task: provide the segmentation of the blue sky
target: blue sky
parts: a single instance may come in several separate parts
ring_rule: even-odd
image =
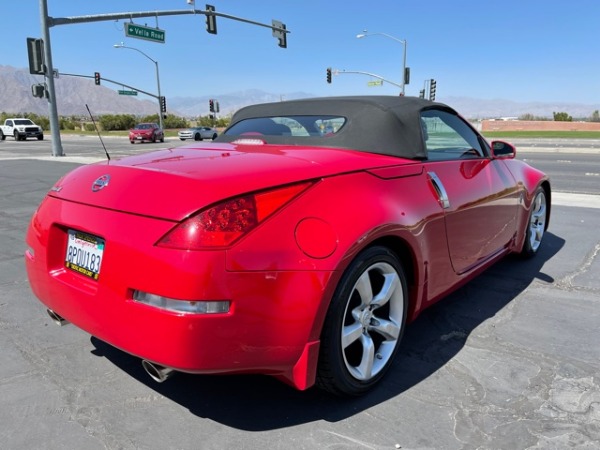
[[[54,65],[60,72],[90,75],[97,71],[105,78],[117,80],[147,91],[156,92],[155,66],[138,52],[112,47],[118,43],[137,48],[159,62],[161,89],[164,96],[217,96],[247,89],[258,89],[281,95],[301,91],[316,95],[383,94],[398,95],[398,88],[386,83],[381,87],[369,87],[370,76],[348,74],[334,75],[332,84],[326,84],[326,68],[374,73],[399,84],[401,77],[403,45],[380,34],[357,40],[356,35],[366,29],[371,33],[385,33],[407,42],[407,64],[411,69],[411,82],[406,87],[406,95],[418,95],[425,79],[436,78],[438,100],[453,96],[520,101],[600,103],[600,0],[572,0],[568,2],[544,0],[386,0],[370,1],[330,0],[207,0],[220,12],[264,23],[281,20],[290,31],[287,50],[279,48],[269,29],[217,17],[218,35],[207,34],[204,15],[189,15],[135,19],[136,24],[158,27],[166,31],[166,44],[125,37],[124,20],[57,26],[50,28]],[[23,0],[11,14],[2,15],[0,65],[27,68],[26,37],[41,37],[40,9],[38,0]],[[106,0],[93,2],[77,0],[47,0],[49,15],[56,18],[122,12],[190,9],[186,0]],[[206,1],[197,2],[196,9],[205,9]]]

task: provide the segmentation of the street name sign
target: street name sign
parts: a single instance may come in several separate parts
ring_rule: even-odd
[[[125,27],[125,32],[126,36],[141,39],[152,41],[152,42],[165,43],[165,31],[157,28],[153,28],[139,25],[131,23],[127,23]]]
[[[383,80],[373,80],[375,81],[370,81],[368,82],[368,86],[382,86],[383,84]]]
[[[118,93],[120,95],[124,95],[137,96],[138,94],[138,92],[137,91],[129,90],[119,90]]]

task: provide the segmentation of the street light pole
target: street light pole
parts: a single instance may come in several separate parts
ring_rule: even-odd
[[[403,65],[401,77],[401,95],[403,96],[405,95],[406,67],[407,42],[405,39],[399,39],[386,33],[380,33],[382,32],[374,33],[370,33],[366,30],[364,30],[363,33],[357,35],[356,37],[360,39],[365,37],[377,35],[381,35],[401,43],[403,46]]]
[[[161,94],[159,72],[159,66],[157,61],[153,59],[144,52],[136,48],[127,46],[122,43],[118,44],[114,44],[113,47],[116,48],[124,48],[134,50],[140,53],[155,64],[156,78],[157,82],[158,98],[158,111],[159,111],[158,115],[160,128],[164,130],[164,126],[161,105]]]

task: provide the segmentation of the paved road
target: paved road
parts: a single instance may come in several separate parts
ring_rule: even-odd
[[[585,194],[600,194],[600,148],[597,154],[589,153],[551,153],[539,151],[520,152],[519,157],[535,167],[551,175],[553,188],[558,191]]]
[[[29,289],[23,266],[23,235],[32,212],[54,181],[77,164],[69,158],[52,158],[41,154],[35,159],[26,159],[5,142],[0,143],[0,393],[0,447],[10,449],[218,449],[229,448],[252,449],[347,449],[467,449],[568,448],[595,449],[600,447],[600,242],[600,215],[597,208],[555,205],[550,230],[537,257],[526,262],[510,256],[428,311],[408,328],[399,356],[384,383],[366,397],[339,401],[316,390],[297,392],[270,378],[259,376],[195,376],[179,374],[163,384],[153,383],[142,370],[139,361],[71,326],[60,328],[52,323]]]
[[[596,153],[600,152],[600,139],[585,139],[563,138],[507,138],[506,140],[513,143],[519,149],[533,149],[541,151],[560,152],[575,152]]]

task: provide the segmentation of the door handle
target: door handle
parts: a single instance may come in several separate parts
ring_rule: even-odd
[[[450,204],[448,196],[446,191],[441,181],[437,175],[433,172],[428,172],[429,177],[431,181],[438,196],[438,200],[443,209],[447,209],[450,208]]]

